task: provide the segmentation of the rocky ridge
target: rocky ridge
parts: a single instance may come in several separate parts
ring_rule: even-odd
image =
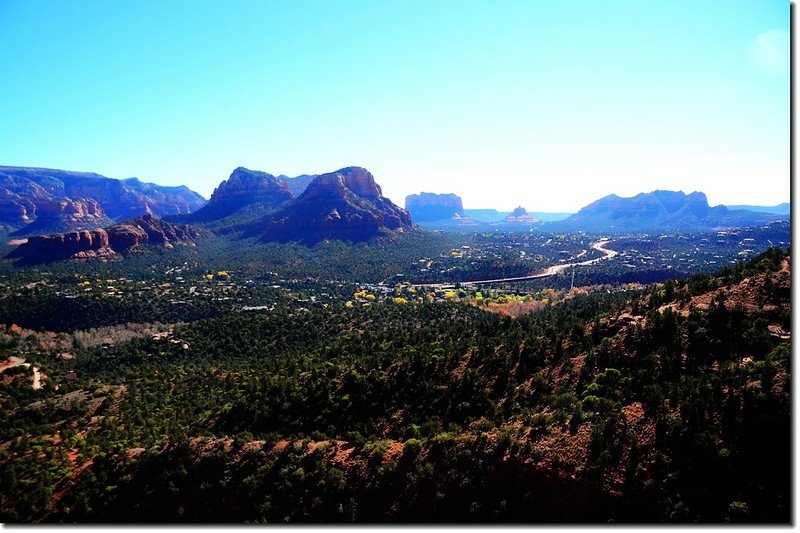
[[[294,197],[287,184],[269,173],[238,167],[233,171],[228,179],[224,181],[215,189],[210,198],[208,204],[185,219],[191,222],[205,222],[218,220],[234,214],[246,207],[258,204],[266,209],[273,209]]]
[[[79,229],[92,229],[109,223],[113,220],[123,220],[145,214],[159,216],[192,212],[206,203],[201,196],[184,186],[169,187],[143,182],[136,178],[117,180],[93,173],[36,168],[0,166],[0,224],[17,229],[18,235]],[[55,213],[61,218],[47,219]],[[38,221],[37,226],[31,224]]]
[[[176,244],[184,244],[193,243],[202,233],[189,225],[180,226],[168,223],[149,214],[105,228],[73,231],[55,234],[30,237],[8,256],[12,258],[18,258],[24,262],[35,263],[63,260],[72,260],[83,261],[92,259],[107,260],[119,258],[121,254],[127,253],[145,244],[149,244],[171,249]]]

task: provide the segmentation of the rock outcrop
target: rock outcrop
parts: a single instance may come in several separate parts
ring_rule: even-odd
[[[17,258],[26,263],[38,263],[62,260],[84,260],[95,259],[106,260],[115,259],[145,244],[170,248],[179,243],[193,243],[202,233],[188,225],[181,226],[168,223],[149,215],[140,217],[102,229],[81,230],[48,235],[30,237],[7,257]]]
[[[147,243],[168,248],[172,248],[174,244],[183,243],[191,243],[201,236],[201,232],[189,225],[177,225],[166,222],[150,215],[146,215],[141,217],[112,226],[108,228],[110,246],[117,251],[124,252],[139,245]]]
[[[464,212],[461,198],[454,194],[439,194],[424,192],[407,196],[405,202],[405,207],[415,222],[428,222],[449,219],[458,214],[463,216]]]
[[[214,191],[207,205],[186,219],[191,222],[208,222],[218,220],[232,215],[246,207],[257,204],[261,207],[270,210],[293,198],[292,194],[286,182],[280,180],[274,176],[265,172],[251,170],[240,167],[233,171],[229,178],[221,183]]]
[[[364,241],[376,236],[386,230],[395,230],[411,226],[412,222],[410,215],[383,196],[371,173],[360,167],[347,167],[334,172],[317,176],[300,196],[281,209],[249,225],[247,229],[267,241],[297,241],[312,243],[327,239],[337,239],[351,241]]]
[[[518,207],[513,210],[511,214],[506,217],[503,222],[507,223],[528,224],[535,224],[539,222],[538,220],[527,212],[525,208],[521,207]]]
[[[101,229],[82,230],[50,235],[30,237],[13,252],[9,257],[18,257],[28,262],[41,262],[71,259],[79,260],[92,259],[110,259],[118,255],[109,247],[109,236],[106,230]]]

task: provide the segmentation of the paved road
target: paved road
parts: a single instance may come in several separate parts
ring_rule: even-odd
[[[552,276],[570,267],[591,265],[618,255],[616,251],[606,248],[605,245],[611,241],[608,239],[604,239],[591,244],[590,247],[603,253],[604,256],[586,261],[554,265],[547,268],[540,272],[528,276],[469,281],[461,282],[462,285],[472,285],[496,283],[516,281],[523,281],[543,278]],[[455,283],[426,283],[422,284],[414,284],[415,288],[423,286],[440,288],[442,289],[455,287]],[[586,252],[582,252],[578,257],[582,256]]]

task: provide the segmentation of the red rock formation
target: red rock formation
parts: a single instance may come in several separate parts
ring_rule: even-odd
[[[35,213],[37,217],[45,217],[49,218],[64,217],[76,221],[99,220],[105,217],[103,210],[95,200],[87,199],[79,199],[75,200],[68,198],[63,198],[55,200],[47,200],[39,201],[35,207]]]
[[[42,236],[32,236],[15,251],[14,256],[29,258],[34,258],[38,261],[46,261],[70,259],[85,259],[91,257],[98,257],[109,258],[116,255],[109,245],[109,234],[104,230],[99,229],[95,230],[83,230],[66,233]]]
[[[195,222],[218,220],[229,216],[252,204],[262,204],[269,208],[274,208],[291,199],[293,196],[286,182],[279,180],[270,174],[239,167],[233,171],[229,178],[221,183],[214,191],[207,205],[193,214],[188,220]]]
[[[136,219],[112,226],[108,230],[110,240],[112,248],[118,251],[125,251],[142,244],[146,243],[168,247],[172,247],[173,243],[190,242],[200,236],[199,232],[189,225],[180,226],[167,223],[150,215],[145,215]]]
[[[103,229],[75,231],[44,236],[33,236],[21,244],[9,257],[17,257],[28,262],[44,262],[58,260],[80,260],[97,259],[106,260],[119,257],[119,253],[126,253],[146,243],[170,248],[176,243],[191,243],[201,234],[189,225],[180,226],[169,224],[150,215],[141,217]]]
[[[339,239],[353,241],[367,240],[378,235],[384,229],[398,229],[412,224],[409,214],[384,197],[380,188],[367,170],[359,167],[348,167],[334,172],[317,176],[299,197],[280,210],[263,218],[249,226],[249,231],[262,235],[263,240],[301,241],[311,243],[326,239]]]
[[[40,213],[63,216],[55,226],[47,228],[41,223],[36,231],[58,231],[62,229],[80,229],[69,223],[85,222],[80,216],[82,212],[89,216],[94,208],[90,205],[69,205],[93,201],[108,217],[101,224],[110,224],[112,219],[124,219],[146,214],[164,215],[189,213],[203,206],[206,202],[201,196],[185,187],[169,187],[143,182],[135,178],[116,180],[92,173],[67,171],[51,169],[0,166],[0,222],[20,227],[36,220]],[[20,206],[26,208],[24,213]]]

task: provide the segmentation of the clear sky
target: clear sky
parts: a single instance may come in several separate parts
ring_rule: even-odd
[[[707,192],[711,204],[774,204],[789,200],[789,9],[788,1],[636,0],[487,0],[185,1],[74,1],[0,0],[0,164],[92,171],[116,178],[136,177],[162,184],[186,184],[206,196],[238,165],[277,174],[321,173],[356,164],[370,169],[388,197],[402,206],[406,195],[422,191],[459,193],[466,207],[510,209],[518,205],[537,211],[573,211],[606,194],[632,195],[657,189]]]

